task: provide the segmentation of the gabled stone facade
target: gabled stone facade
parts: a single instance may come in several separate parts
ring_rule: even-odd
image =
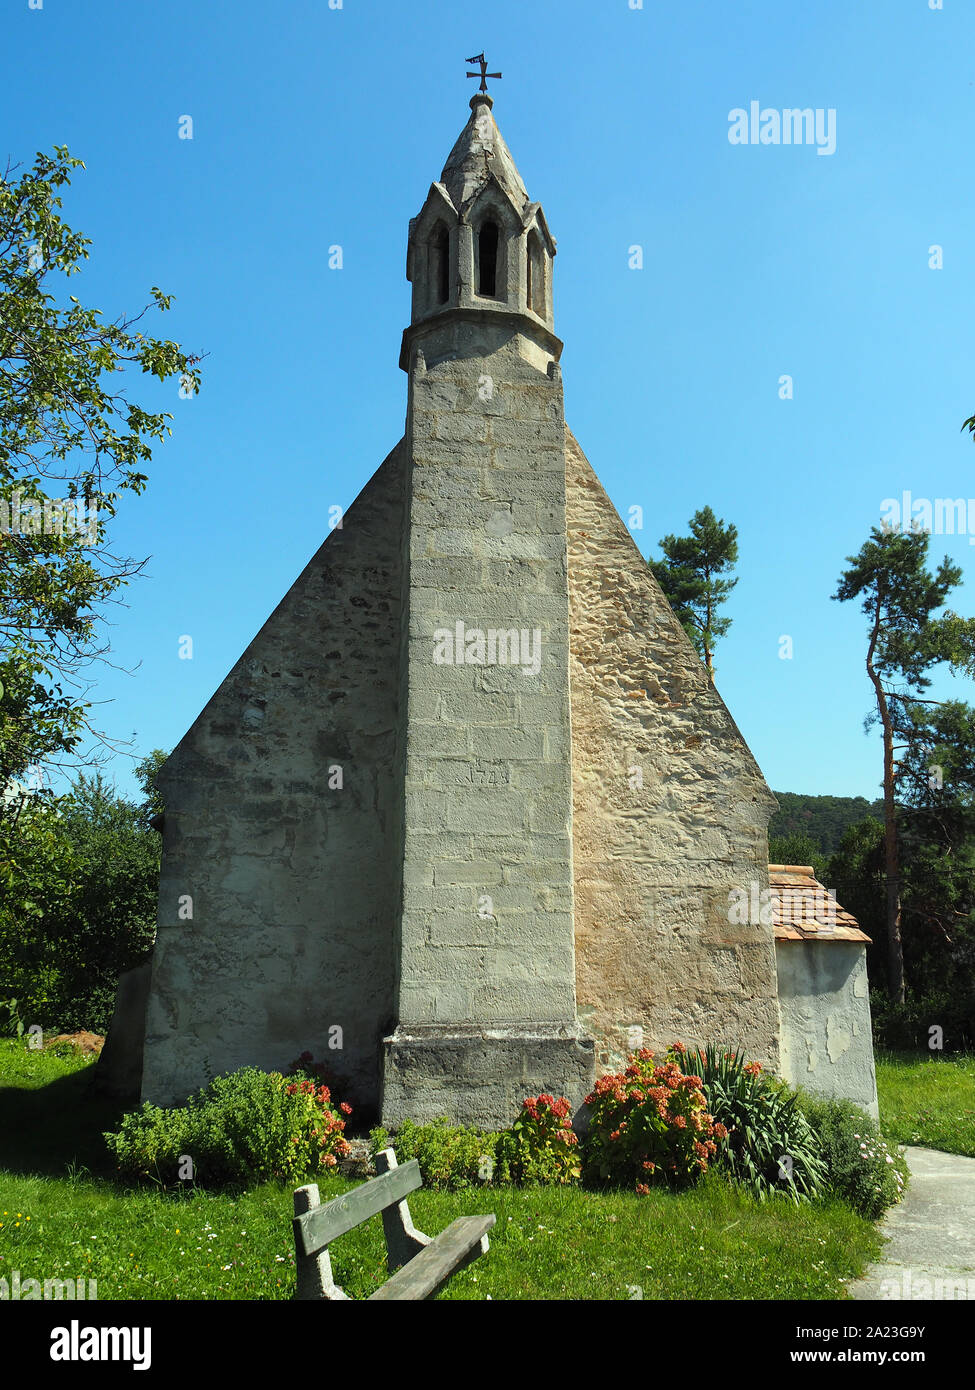
[[[178,1103],[213,1074],[246,1064],[281,1068],[307,1047],[331,1064],[360,1119],[438,1116],[497,1127],[511,1122],[524,1095],[548,1090],[580,1104],[597,1071],[619,1065],[629,1047],[683,1042],[740,1044],[767,1067],[779,1066],[781,1031],[772,922],[733,923],[728,893],[768,890],[766,826],[775,803],[749,750],[633,541],[566,425],[551,286],[556,247],[540,205],[530,199],[483,94],[410,230],[407,268],[414,300],[399,359],[408,379],[406,433],[275,610],[167,762],[160,782],[166,809],[158,929],[146,1017],[142,1097]]]

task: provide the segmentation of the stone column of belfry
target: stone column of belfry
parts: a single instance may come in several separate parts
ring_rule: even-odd
[[[551,271],[555,247],[539,205],[531,201],[491,114],[491,97],[481,92],[471,100],[472,115],[409,233],[408,276],[413,285],[413,320],[404,335],[401,364],[410,377],[406,438],[409,498],[404,544],[407,592],[401,713],[404,765],[402,913],[398,943],[397,1022],[384,1044],[383,1119],[421,1119],[447,1113],[456,1121],[492,1126],[511,1124],[525,1095],[549,1090],[579,1104],[592,1082],[594,1054],[576,1019],[573,920],[571,765],[564,423],[559,341],[552,331]]]

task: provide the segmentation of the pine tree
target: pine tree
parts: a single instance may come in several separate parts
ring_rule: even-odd
[[[664,536],[659,543],[665,557],[660,561],[650,560],[649,565],[682,626],[704,662],[710,679],[714,681],[713,653],[717,639],[727,634],[733,620],[718,616],[718,609],[738,582],[737,578],[722,578],[738,560],[737,528],[730,523],[727,528],[708,505],[697,511],[689,522],[691,534],[686,537]]]
[[[950,612],[933,617],[962,577],[962,570],[946,557],[933,577],[925,567],[930,535],[917,527],[909,533],[875,526],[857,555],[847,557],[850,568],[845,571],[832,598],[844,602],[858,597],[869,624],[865,665],[876,699],[876,713],[869,718],[881,722],[884,754],[883,786],[884,806],[886,919],[888,951],[888,989],[892,1000],[903,1003],[905,987],[897,820],[895,738],[908,736],[912,722],[910,706],[928,703],[920,694],[932,684],[926,672],[941,662],[955,670],[975,667],[975,619],[963,619]]]

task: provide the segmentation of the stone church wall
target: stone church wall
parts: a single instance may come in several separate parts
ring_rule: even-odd
[[[567,432],[567,522],[569,546],[574,862],[577,1004],[580,1020],[596,1041],[597,1071],[618,1067],[627,1050],[642,1044],[661,1051],[671,1042],[742,1044],[751,1057],[772,1068],[779,1064],[779,1020],[772,925],[731,925],[727,898],[732,888],[768,888],[767,822],[776,805],[758,767],[634,542],[574,438]]]
[[[165,765],[161,785],[165,807],[163,870],[146,1035],[142,1097],[162,1104],[181,1101],[213,1074],[248,1065],[282,1069],[305,1048],[330,1063],[361,1118],[379,1105],[381,1037],[394,1018],[395,924],[399,913],[402,785],[397,766],[405,475],[403,443],[393,450],[231,671]],[[179,916],[183,898],[192,898],[192,921]]]

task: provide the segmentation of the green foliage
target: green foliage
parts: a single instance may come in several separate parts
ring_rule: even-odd
[[[521,1113],[510,1129],[502,1132],[498,1137],[496,1152],[497,1162],[496,1179],[521,1185],[564,1185],[578,1182],[581,1173],[577,1137],[573,1131],[570,1117],[570,1104],[565,1097],[556,1098],[548,1093],[524,1099]]]
[[[931,685],[930,670],[944,662],[952,672],[975,672],[975,619],[966,619],[948,610],[940,614],[952,589],[961,582],[962,570],[946,556],[933,574],[926,568],[929,534],[916,526],[910,532],[898,531],[886,525],[871,528],[870,537],[855,556],[847,557],[850,568],[841,575],[833,600],[844,601],[859,599],[867,620],[866,669],[873,690],[874,708],[866,723],[880,723],[883,739],[883,776],[885,811],[885,910],[888,990],[894,1000],[904,1000],[905,960],[898,820],[895,796],[897,780],[895,742],[898,738],[915,747],[920,730],[934,718],[917,708],[930,703],[923,694]]]
[[[665,558],[647,563],[713,679],[713,654],[716,641],[730,630],[731,618],[718,617],[718,611],[738,581],[720,576],[730,571],[738,559],[737,530],[734,525],[725,526],[709,506],[698,510],[690,520],[690,535],[686,537],[664,536],[659,543]]]
[[[919,529],[906,532],[876,525],[857,555],[846,557],[850,567],[841,577],[833,598],[840,601],[861,600],[861,610],[868,619],[869,646],[868,653],[869,670],[886,686],[886,697],[898,702],[930,687],[929,669],[939,661],[962,666],[971,656],[971,645],[975,640],[975,620],[963,620],[950,612],[934,617],[962,578],[962,570],[946,556],[933,576],[926,567],[930,535]]]
[[[724,1052],[709,1044],[704,1052],[685,1053],[685,1070],[701,1079],[708,1108],[725,1135],[714,1162],[728,1171],[731,1177],[751,1189],[760,1200],[774,1193],[785,1193],[796,1203],[818,1196],[827,1176],[820,1144],[801,1111],[797,1093],[763,1071],[757,1062],[747,1063],[740,1052]]]
[[[904,1003],[896,1003],[880,990],[872,991],[870,999],[874,1042],[876,1047],[893,1050],[910,1049],[923,1056],[942,1051],[953,1053],[975,1051],[975,984],[970,981],[951,990],[932,991],[921,995],[908,989]],[[930,1048],[933,1039],[940,1043],[940,1047]]]
[[[16,994],[24,1019],[48,1029],[106,1031],[110,1022],[119,974],[144,960],[154,939],[160,855],[160,837],[143,826],[140,809],[109,789],[101,778],[80,776],[67,796],[54,799],[26,797],[16,819],[0,820],[0,994]]]
[[[18,1002],[16,998],[0,999],[0,1036],[11,1036],[19,1038],[23,1036],[25,1025],[18,1008]]]
[[[276,1178],[289,1182],[332,1169],[349,1148],[342,1136],[346,1121],[332,1103],[328,1089],[253,1068],[245,1068],[215,1079],[182,1107],[163,1109],[147,1103],[125,1117],[118,1132],[105,1132],[104,1139],[117,1160],[119,1172],[128,1178],[151,1178],[167,1186],[189,1177],[179,1170],[186,1156],[193,1161],[193,1179],[204,1187],[254,1183]]]
[[[370,1146],[373,1156],[388,1147],[393,1147],[400,1164],[417,1158],[425,1187],[438,1190],[454,1190],[483,1185],[494,1177],[496,1169],[498,1134],[454,1125],[446,1114],[426,1124],[417,1124],[409,1120],[403,1121],[393,1136],[383,1127],[376,1127],[370,1133]]]
[[[79,888],[79,861],[73,847],[63,834],[56,803],[28,796],[20,805],[17,817],[0,819],[0,995],[16,996],[21,1017],[29,1024],[54,1025],[64,999],[60,929],[53,924],[68,921],[71,900]]]
[[[542,1095],[525,1099],[520,1114],[510,1129],[497,1133],[453,1125],[446,1115],[422,1126],[408,1120],[403,1122],[392,1136],[383,1126],[371,1130],[370,1145],[373,1155],[392,1145],[400,1163],[417,1158],[425,1186],[438,1190],[456,1190],[483,1185],[565,1185],[579,1181],[578,1142],[570,1124],[568,1100]]]
[[[910,706],[902,723],[908,745],[897,767],[897,788],[901,809],[898,817],[902,864],[902,906],[905,923],[905,962],[909,979],[922,991],[953,991],[961,996],[970,990],[975,954],[975,708],[961,701],[947,701],[935,706]]]
[[[775,791],[779,809],[770,819],[768,831],[770,839],[780,839],[794,835],[805,835],[815,846],[816,853],[827,856],[836,850],[848,828],[861,822],[870,815],[883,816],[883,800],[870,802],[864,797],[819,796]],[[770,862],[813,862],[809,860],[776,861],[773,856]]]
[[[681,1188],[693,1182],[705,1171],[723,1133],[707,1110],[700,1077],[682,1072],[683,1046],[675,1043],[663,1064],[656,1065],[648,1048],[630,1055],[625,1072],[600,1077],[586,1101],[591,1119],[584,1140],[584,1172],[588,1181],[630,1186],[645,1196],[654,1182]]]
[[[809,835],[803,832],[794,832],[783,836],[769,835],[769,864],[811,865],[818,880],[822,881],[822,876],[826,871],[827,859]]]
[[[170,413],[150,413],[132,401],[118,376],[139,371],[164,381],[178,375],[199,390],[198,358],[188,356],[177,343],[148,337],[135,327],[149,308],[169,310],[171,298],[153,287],[151,304],[134,318],[105,322],[99,309],[86,309],[74,295],[58,298],[54,275],[69,278],[81,269],[91,243],[60,220],[61,191],[82,162],[57,145],[52,156],[38,152],[33,167],[18,178],[0,175],[0,517],[4,522],[0,591],[5,647],[0,665],[0,788],[34,764],[78,754],[85,732],[102,737],[90,724],[83,670],[107,650],[98,633],[101,609],[143,564],[116,556],[108,544],[108,528],[122,492],[142,492],[153,444],[169,435]]]
[[[160,837],[141,826],[139,808],[110,790],[100,777],[80,776],[61,808],[61,828],[77,862],[77,890],[72,896],[69,913],[52,925],[60,944],[63,1003],[58,1022],[67,1032],[82,1027],[105,1033],[111,1020],[118,975],[143,960],[151,949],[155,934],[160,854]]]
[[[889,1146],[874,1121],[850,1100],[823,1098],[799,1092],[799,1106],[820,1143],[826,1166],[826,1181],[829,1191],[844,1200],[860,1214],[869,1219],[877,1219],[890,1206],[900,1201],[909,1175],[906,1163],[894,1144]]]
[[[295,1294],[291,1190],[274,1181],[246,1191],[116,1183],[101,1134],[122,1122],[89,1092],[91,1060],[72,1050],[34,1052],[15,1040],[0,1038],[0,1166],[2,1182],[0,1257],[23,1278],[95,1278],[100,1300],[290,1300]],[[708,1173],[694,1188],[677,1193],[660,1188],[641,1198],[628,1191],[589,1192],[573,1186],[468,1188],[453,1192],[422,1190],[410,1196],[411,1213],[419,1229],[436,1235],[461,1216],[494,1212],[490,1254],[454,1276],[438,1300],[629,1300],[638,1284],[646,1300],[731,1300],[836,1299],[879,1253],[882,1242],[874,1226],[835,1198],[813,1204],[759,1203],[742,1189]],[[365,1298],[388,1279],[382,1224],[373,1218],[331,1246],[333,1276],[352,1298]],[[361,1185],[335,1168],[322,1185],[323,1202]]]
[[[150,829],[152,820],[164,812],[164,806],[158,786],[158,777],[169,755],[164,750],[155,749],[135,766],[135,774],[143,793],[144,799],[138,809],[138,822],[142,828]]]

